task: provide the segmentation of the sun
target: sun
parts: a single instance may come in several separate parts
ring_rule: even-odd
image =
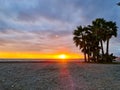
[[[60,59],[67,59],[67,55],[63,54],[62,54],[57,57]]]
[[[64,54],[60,54],[59,56],[58,54],[58,58],[60,62],[65,63],[67,62],[68,56]]]

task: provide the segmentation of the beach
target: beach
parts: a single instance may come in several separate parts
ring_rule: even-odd
[[[0,63],[0,90],[120,90],[120,64],[103,64],[81,63],[78,62],[60,63],[45,62],[41,63],[31,63],[25,62],[27,63]]]

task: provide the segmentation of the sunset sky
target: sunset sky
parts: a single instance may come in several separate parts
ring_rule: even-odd
[[[72,39],[73,37],[72,33],[75,28],[79,25],[86,25],[91,24],[92,20],[94,20],[97,18],[103,18],[107,20],[111,20],[116,22],[119,28],[120,24],[120,6],[115,5],[120,1],[120,0],[0,0],[0,58],[4,58],[15,57],[13,58],[22,57],[40,57],[48,57],[48,59],[51,55],[62,54],[68,54],[71,56],[75,57],[79,57],[80,51],[75,46]],[[110,42],[110,52],[114,53],[115,55],[120,56],[120,31],[118,27],[118,37],[115,39],[113,38]]]

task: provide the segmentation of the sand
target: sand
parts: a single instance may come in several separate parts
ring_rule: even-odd
[[[0,90],[120,90],[120,64],[94,64],[76,63],[0,63]]]

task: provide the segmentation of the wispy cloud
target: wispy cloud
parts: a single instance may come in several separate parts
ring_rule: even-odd
[[[65,50],[69,52],[73,52],[78,53],[78,49],[73,45],[72,36],[73,38],[72,33],[76,26],[90,24],[92,20],[96,19],[94,18],[102,17],[108,20],[112,20],[116,22],[119,27],[120,25],[119,19],[120,17],[120,8],[115,4],[119,1],[117,0],[85,0],[87,1],[79,0],[0,0],[0,50],[3,51],[28,51],[49,52],[56,52],[61,50]],[[115,45],[111,44],[112,47],[117,46],[117,48],[120,48],[117,40],[115,40],[114,44]],[[120,35],[118,35],[118,39],[119,39]],[[110,50],[112,51],[116,50],[114,49],[115,50]]]

